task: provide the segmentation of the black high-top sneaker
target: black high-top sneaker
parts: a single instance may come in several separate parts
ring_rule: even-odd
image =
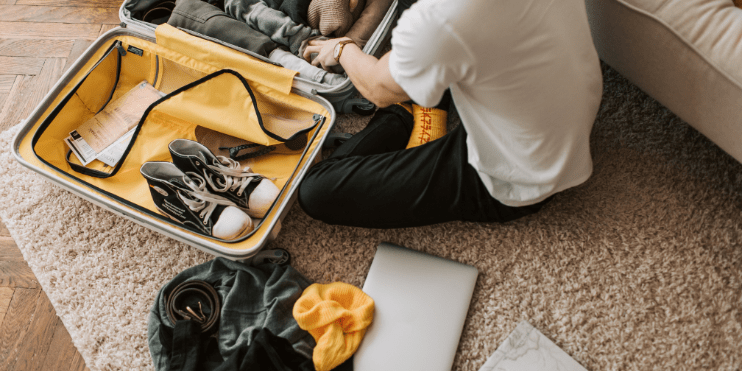
[[[197,142],[185,139],[176,139],[169,144],[169,148],[174,164],[185,173],[193,172],[205,178],[207,188],[212,192],[228,199],[244,210],[249,215],[256,218],[263,218],[281,191],[270,180],[259,174],[255,173],[248,167],[241,169],[238,162],[224,156],[216,156],[205,146]]]
[[[253,229],[252,219],[229,200],[209,192],[206,188],[204,179],[194,173],[186,174],[170,162],[146,162],[141,166],[140,171],[148,183],[154,203],[160,212],[189,229],[205,235],[228,240],[234,239],[244,235]]]

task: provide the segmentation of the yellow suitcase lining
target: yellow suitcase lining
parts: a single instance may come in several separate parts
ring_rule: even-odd
[[[306,135],[309,142],[304,149],[275,151],[260,157],[250,164],[254,171],[273,179],[282,192],[278,201],[283,199],[298,170],[307,164],[307,153],[318,145],[315,139],[327,130],[324,124],[329,114],[322,105],[292,92],[284,80],[293,78],[293,72],[260,62],[252,66],[250,61],[235,64],[235,71],[212,65],[166,48],[160,42],[162,33],[178,35],[179,30],[167,29],[162,32],[158,31],[158,44],[130,36],[120,36],[109,41],[97,63],[72,80],[73,87],[36,129],[31,144],[37,158],[60,173],[94,190],[159,220],[171,222],[156,210],[145,180],[138,171],[141,164],[147,161],[171,161],[167,146],[170,141],[180,138],[195,140],[195,127],[200,126],[262,145],[280,145],[299,136]],[[63,141],[76,127],[144,79],[168,94],[150,106],[141,119],[131,143],[119,164],[111,171],[98,162],[82,168],[70,154]],[[274,207],[251,234],[234,241],[218,240],[228,246],[257,237],[264,221],[275,217]],[[218,60],[220,54],[229,54],[230,50],[221,50],[219,45],[201,44],[192,52],[199,56],[197,48],[216,49],[206,60]],[[183,46],[168,38],[170,45]]]

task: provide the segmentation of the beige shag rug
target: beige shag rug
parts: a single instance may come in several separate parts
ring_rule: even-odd
[[[476,371],[522,319],[528,321],[589,370],[733,370],[742,368],[742,166],[611,69],[604,66],[605,90],[602,107],[591,138],[595,170],[589,182],[560,194],[538,214],[505,225],[456,222],[414,229],[376,230],[332,226],[310,219],[297,204],[286,218],[280,237],[269,246],[289,249],[296,269],[317,282],[342,281],[362,286],[378,242],[387,241],[476,266],[480,273],[454,367],[458,371]],[[152,368],[146,340],[146,320],[156,291],[181,270],[211,259],[209,255],[131,223],[46,182],[11,159],[9,144],[16,127],[0,136],[0,205],[7,205],[0,213],[91,370],[147,370]],[[338,130],[357,131],[366,119],[347,115],[338,119]]]

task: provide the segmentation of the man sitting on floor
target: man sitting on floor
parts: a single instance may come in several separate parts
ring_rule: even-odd
[[[310,42],[303,56],[319,53],[312,63],[328,68],[340,63],[363,96],[381,107],[365,129],[337,148],[333,155],[310,169],[299,190],[299,202],[309,215],[326,223],[376,228],[412,227],[456,220],[483,222],[504,222],[537,212],[554,194],[585,182],[592,173],[589,137],[602,94],[602,77],[598,59],[589,30],[584,0],[566,0],[555,2],[531,0],[420,0],[404,12],[405,4],[400,4],[401,16],[392,34],[392,50],[380,59],[368,55],[346,38]],[[442,138],[405,150],[413,128],[412,114],[396,103],[411,100],[424,107],[437,106],[448,88],[463,124]]]

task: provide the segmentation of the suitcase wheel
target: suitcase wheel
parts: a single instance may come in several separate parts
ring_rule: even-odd
[[[365,116],[371,115],[375,112],[376,106],[369,101],[363,98],[358,98],[356,99],[350,99],[344,102],[342,111],[346,113],[350,113],[350,112]]]

